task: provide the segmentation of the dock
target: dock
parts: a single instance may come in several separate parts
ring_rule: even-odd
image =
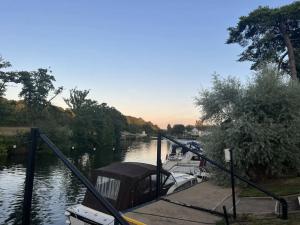
[[[232,208],[231,188],[220,187],[208,181],[209,182],[203,182],[188,189],[166,196],[161,199],[144,205],[134,209],[126,213],[125,216],[135,219],[149,225],[165,225],[169,224],[182,225],[182,224],[189,225],[193,225],[197,224],[201,225],[214,224],[222,219],[223,206],[226,206],[228,213],[232,214],[233,206]],[[238,214],[247,214],[251,213],[256,214],[274,214],[276,203],[277,202],[270,198],[237,198],[236,204]]]

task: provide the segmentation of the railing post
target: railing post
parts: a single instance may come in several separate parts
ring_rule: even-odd
[[[229,221],[227,212],[226,207],[227,206],[223,206],[224,217],[226,224],[227,225],[229,225]]]
[[[160,180],[161,182],[161,169],[162,165],[161,160],[161,143],[162,137],[161,133],[158,133],[157,140],[157,160],[156,183],[156,197],[157,199],[160,195],[161,185]]]
[[[233,154],[232,147],[230,150],[230,163],[231,179],[232,193],[233,209],[233,218],[236,219],[236,206],[235,191],[235,187],[234,170]]]
[[[282,198],[280,202],[282,206],[282,219],[287,220],[288,218],[288,205],[285,199]]]
[[[22,221],[22,225],[30,225],[31,210],[32,200],[33,183],[34,179],[35,161],[35,157],[37,145],[38,132],[39,132],[37,128],[31,128],[31,141],[30,148],[28,154],[28,158],[26,172],[25,188],[24,192],[23,209]]]

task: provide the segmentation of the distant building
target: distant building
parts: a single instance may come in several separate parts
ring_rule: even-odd
[[[190,135],[196,136],[200,136],[200,132],[197,128],[193,128],[190,133],[192,134]]]

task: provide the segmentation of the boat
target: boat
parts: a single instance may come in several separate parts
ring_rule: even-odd
[[[118,162],[93,171],[91,179],[97,191],[111,203],[113,207],[121,212],[156,199],[156,190],[157,174],[156,176],[157,167],[153,165],[149,164],[133,162]],[[112,218],[106,213],[108,213],[89,191],[87,191],[82,204],[69,207],[66,211],[67,221],[68,224],[76,225],[97,224],[111,224]],[[161,171],[161,185],[160,196],[167,195],[190,187],[198,183],[197,178],[194,176],[182,173],[170,172],[163,169]]]
[[[163,165],[164,169],[170,172],[181,173],[197,176],[199,182],[205,180],[209,178],[209,174],[206,168],[206,161],[198,155],[192,152],[188,151],[180,145],[176,144],[172,144],[170,148],[169,154],[166,155],[166,160]],[[180,143],[193,150],[199,152],[200,155],[206,154],[205,153],[200,143],[196,141],[182,141],[181,139]]]

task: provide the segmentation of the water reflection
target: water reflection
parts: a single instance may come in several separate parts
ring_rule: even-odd
[[[77,203],[81,203],[85,193],[85,188],[79,182],[64,166],[58,159],[51,155],[38,154],[36,162],[36,168],[34,184],[32,222],[32,224],[50,224],[57,225],[65,223],[64,210],[69,206]],[[105,147],[99,148],[87,154],[73,153],[68,155],[69,159],[88,177],[92,169],[101,167],[117,161],[130,161],[143,162],[152,164],[156,164],[156,156],[157,140],[151,140],[146,142],[139,142],[141,141],[123,143],[119,148]],[[21,219],[23,195],[25,175],[25,167],[26,161],[24,157],[15,157],[8,159],[0,159],[0,224],[4,224],[13,225],[21,223]],[[162,159],[164,160],[169,146],[168,141],[162,141]]]
[[[156,160],[157,144],[157,140],[150,140],[152,141],[144,142],[134,142],[129,145],[126,151],[126,155],[125,153],[122,161],[131,162],[142,162],[151,164],[156,165]],[[164,140],[163,140],[161,144],[162,148],[162,153],[161,151],[162,158],[163,163],[164,161],[170,145],[168,141]]]

